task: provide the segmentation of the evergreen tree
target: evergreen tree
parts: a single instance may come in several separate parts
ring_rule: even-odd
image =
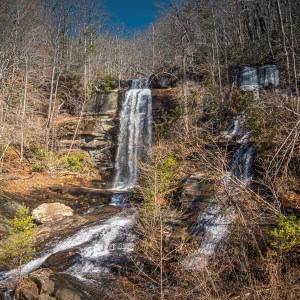
[[[16,214],[14,218],[11,222],[11,229],[8,238],[4,241],[0,243],[0,247],[2,254],[1,264],[7,264],[11,266],[17,268],[17,277],[19,281],[21,278],[21,273],[23,264],[31,260],[32,258],[31,254],[35,252],[34,244],[35,242],[35,230],[36,226],[33,222],[33,220],[30,215],[29,208],[23,205],[16,208]]]

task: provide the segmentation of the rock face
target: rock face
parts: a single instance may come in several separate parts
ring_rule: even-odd
[[[89,153],[97,168],[103,171],[112,172],[114,165],[115,145],[117,140],[118,126],[118,122],[117,118],[119,107],[119,99],[122,95],[122,91],[111,91],[99,93],[86,104],[81,118],[77,116],[63,119],[57,126],[58,138],[58,145],[61,151],[67,151],[72,145],[72,150],[83,150]]]
[[[174,70],[170,70],[167,72],[163,72],[156,74],[151,75],[149,79],[149,87],[152,89],[158,89],[173,88],[177,86],[178,84],[182,83],[184,76],[181,70],[177,69],[172,69]],[[185,81],[200,82],[204,80],[204,75],[198,72],[195,72],[192,70],[188,70],[185,74]]]
[[[179,202],[180,206],[185,212],[183,217],[184,222],[189,226],[193,224],[198,217],[198,213],[204,209],[210,202],[214,195],[213,184],[208,180],[206,175],[202,171],[198,171],[193,174],[187,178],[183,184],[179,197]]]
[[[83,150],[88,152],[96,167],[108,178],[113,174],[120,122],[119,117],[125,96],[126,90],[115,91],[103,92],[98,93],[97,96],[91,98],[85,105],[82,116],[67,116],[63,118],[56,124],[57,128],[57,134],[58,146],[61,152],[68,152],[71,146],[73,151]],[[175,110],[177,103],[176,104],[177,88],[167,88],[172,87],[177,83],[177,79],[173,76],[169,75],[165,75],[160,78],[154,77],[150,80],[150,88],[156,88],[152,90],[153,108],[153,116],[154,122],[163,122],[166,116],[170,117]],[[130,84],[129,80],[126,85]]]
[[[176,88],[172,89],[156,89],[152,90],[152,111],[153,121],[156,123],[164,122],[164,121],[166,117],[170,117],[175,110],[178,105],[177,94],[178,93]]]
[[[149,86],[151,89],[155,89],[170,88],[175,87],[178,82],[178,78],[175,76],[170,74],[164,73],[163,74],[153,75],[150,77],[149,82]]]
[[[40,223],[48,223],[60,220],[65,218],[66,217],[72,217],[74,213],[72,209],[69,207],[63,204],[59,203],[45,203],[35,208],[32,213],[33,219]]]

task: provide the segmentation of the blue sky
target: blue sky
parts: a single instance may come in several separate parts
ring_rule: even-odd
[[[160,9],[156,5],[156,3],[168,3],[170,0],[104,0],[105,7],[110,14],[113,23],[118,24],[122,23],[129,29],[143,29],[147,27],[151,23],[152,23],[159,14]]]

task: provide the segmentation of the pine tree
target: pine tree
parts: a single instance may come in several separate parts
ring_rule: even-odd
[[[14,218],[11,222],[11,229],[8,237],[4,242],[0,241],[0,246],[2,257],[0,262],[2,265],[6,264],[17,269],[17,279],[20,280],[22,273],[21,273],[23,264],[31,260],[32,258],[31,254],[35,252],[34,244],[36,239],[35,236],[35,230],[36,226],[33,222],[33,220],[30,215],[29,208],[23,205],[16,208],[16,214]]]

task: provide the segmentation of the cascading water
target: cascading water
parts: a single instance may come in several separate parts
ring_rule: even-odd
[[[126,216],[121,213],[103,222],[82,229],[73,235],[66,239],[58,242],[53,246],[46,246],[45,250],[37,254],[35,259],[23,266],[23,274],[27,274],[40,267],[43,263],[50,255],[75,247],[80,248],[81,260],[74,265],[65,272],[80,279],[97,280],[97,276],[101,276],[109,271],[111,265],[123,259],[124,255],[128,252],[133,251],[134,243],[134,235],[130,232],[134,222],[134,215]],[[112,190],[116,192],[112,198],[111,205],[121,206],[126,200],[129,194],[128,189],[132,188],[136,182],[138,174],[138,160],[142,159],[147,153],[151,145],[152,125],[152,101],[151,92],[148,88],[148,78],[133,81],[131,89],[126,93],[126,97],[120,119],[120,125],[119,144],[116,159],[116,172]],[[0,273],[0,282],[6,281],[16,270],[5,273]]]
[[[133,188],[136,182],[138,174],[138,161],[142,159],[146,156],[151,145],[152,129],[152,100],[151,91],[148,87],[148,78],[142,78],[144,79],[133,80],[131,89],[127,91],[120,119],[120,131],[118,141],[118,147],[116,159],[116,171],[112,189],[118,192],[113,195],[111,203],[113,205],[123,205],[126,198],[126,191],[131,188]]]
[[[231,139],[237,136],[241,136],[243,132],[244,117],[243,115],[239,115],[235,117],[231,123],[225,131],[222,136],[228,139]]]
[[[118,142],[118,147],[116,159],[116,173],[113,185],[113,189],[120,190],[127,190],[135,185],[137,177],[138,164],[138,160],[142,158],[148,151],[151,145],[152,127],[152,102],[151,91],[147,88],[149,79],[133,80],[131,89],[127,91],[120,120],[120,132]]]
[[[80,261],[69,269],[67,272],[80,278],[87,277],[92,274],[95,275],[96,272],[99,275],[103,274],[109,267],[108,260],[113,262],[116,254],[121,251],[125,252],[129,252],[133,250],[133,244],[134,236],[129,232],[133,224],[133,217],[128,217],[117,215],[104,222],[99,223],[82,229],[73,235],[64,240],[57,242],[55,246],[46,246],[45,250],[39,253],[36,258],[23,266],[22,271],[23,275],[31,272],[41,266],[43,263],[50,255],[76,247],[80,248],[81,257]],[[0,282],[9,279],[15,270],[9,272],[0,274]]]
[[[237,216],[236,213],[232,207],[223,208],[220,200],[226,195],[221,194],[218,195],[204,211],[200,213],[198,220],[194,225],[191,231],[191,236],[198,237],[199,235],[203,238],[200,248],[192,255],[186,258],[183,265],[188,268],[201,268],[206,265],[209,259],[223,244],[223,243],[232,231],[232,227]],[[254,154],[254,145],[249,142],[250,132],[248,132],[242,136],[241,135],[243,131],[243,117],[239,116],[233,120],[232,124],[228,128],[223,135],[228,138],[240,137],[239,138],[236,143],[240,144],[233,157],[230,169],[222,179],[226,190],[231,194],[232,200],[237,202],[238,186],[242,185],[246,185],[252,180],[252,166]]]

